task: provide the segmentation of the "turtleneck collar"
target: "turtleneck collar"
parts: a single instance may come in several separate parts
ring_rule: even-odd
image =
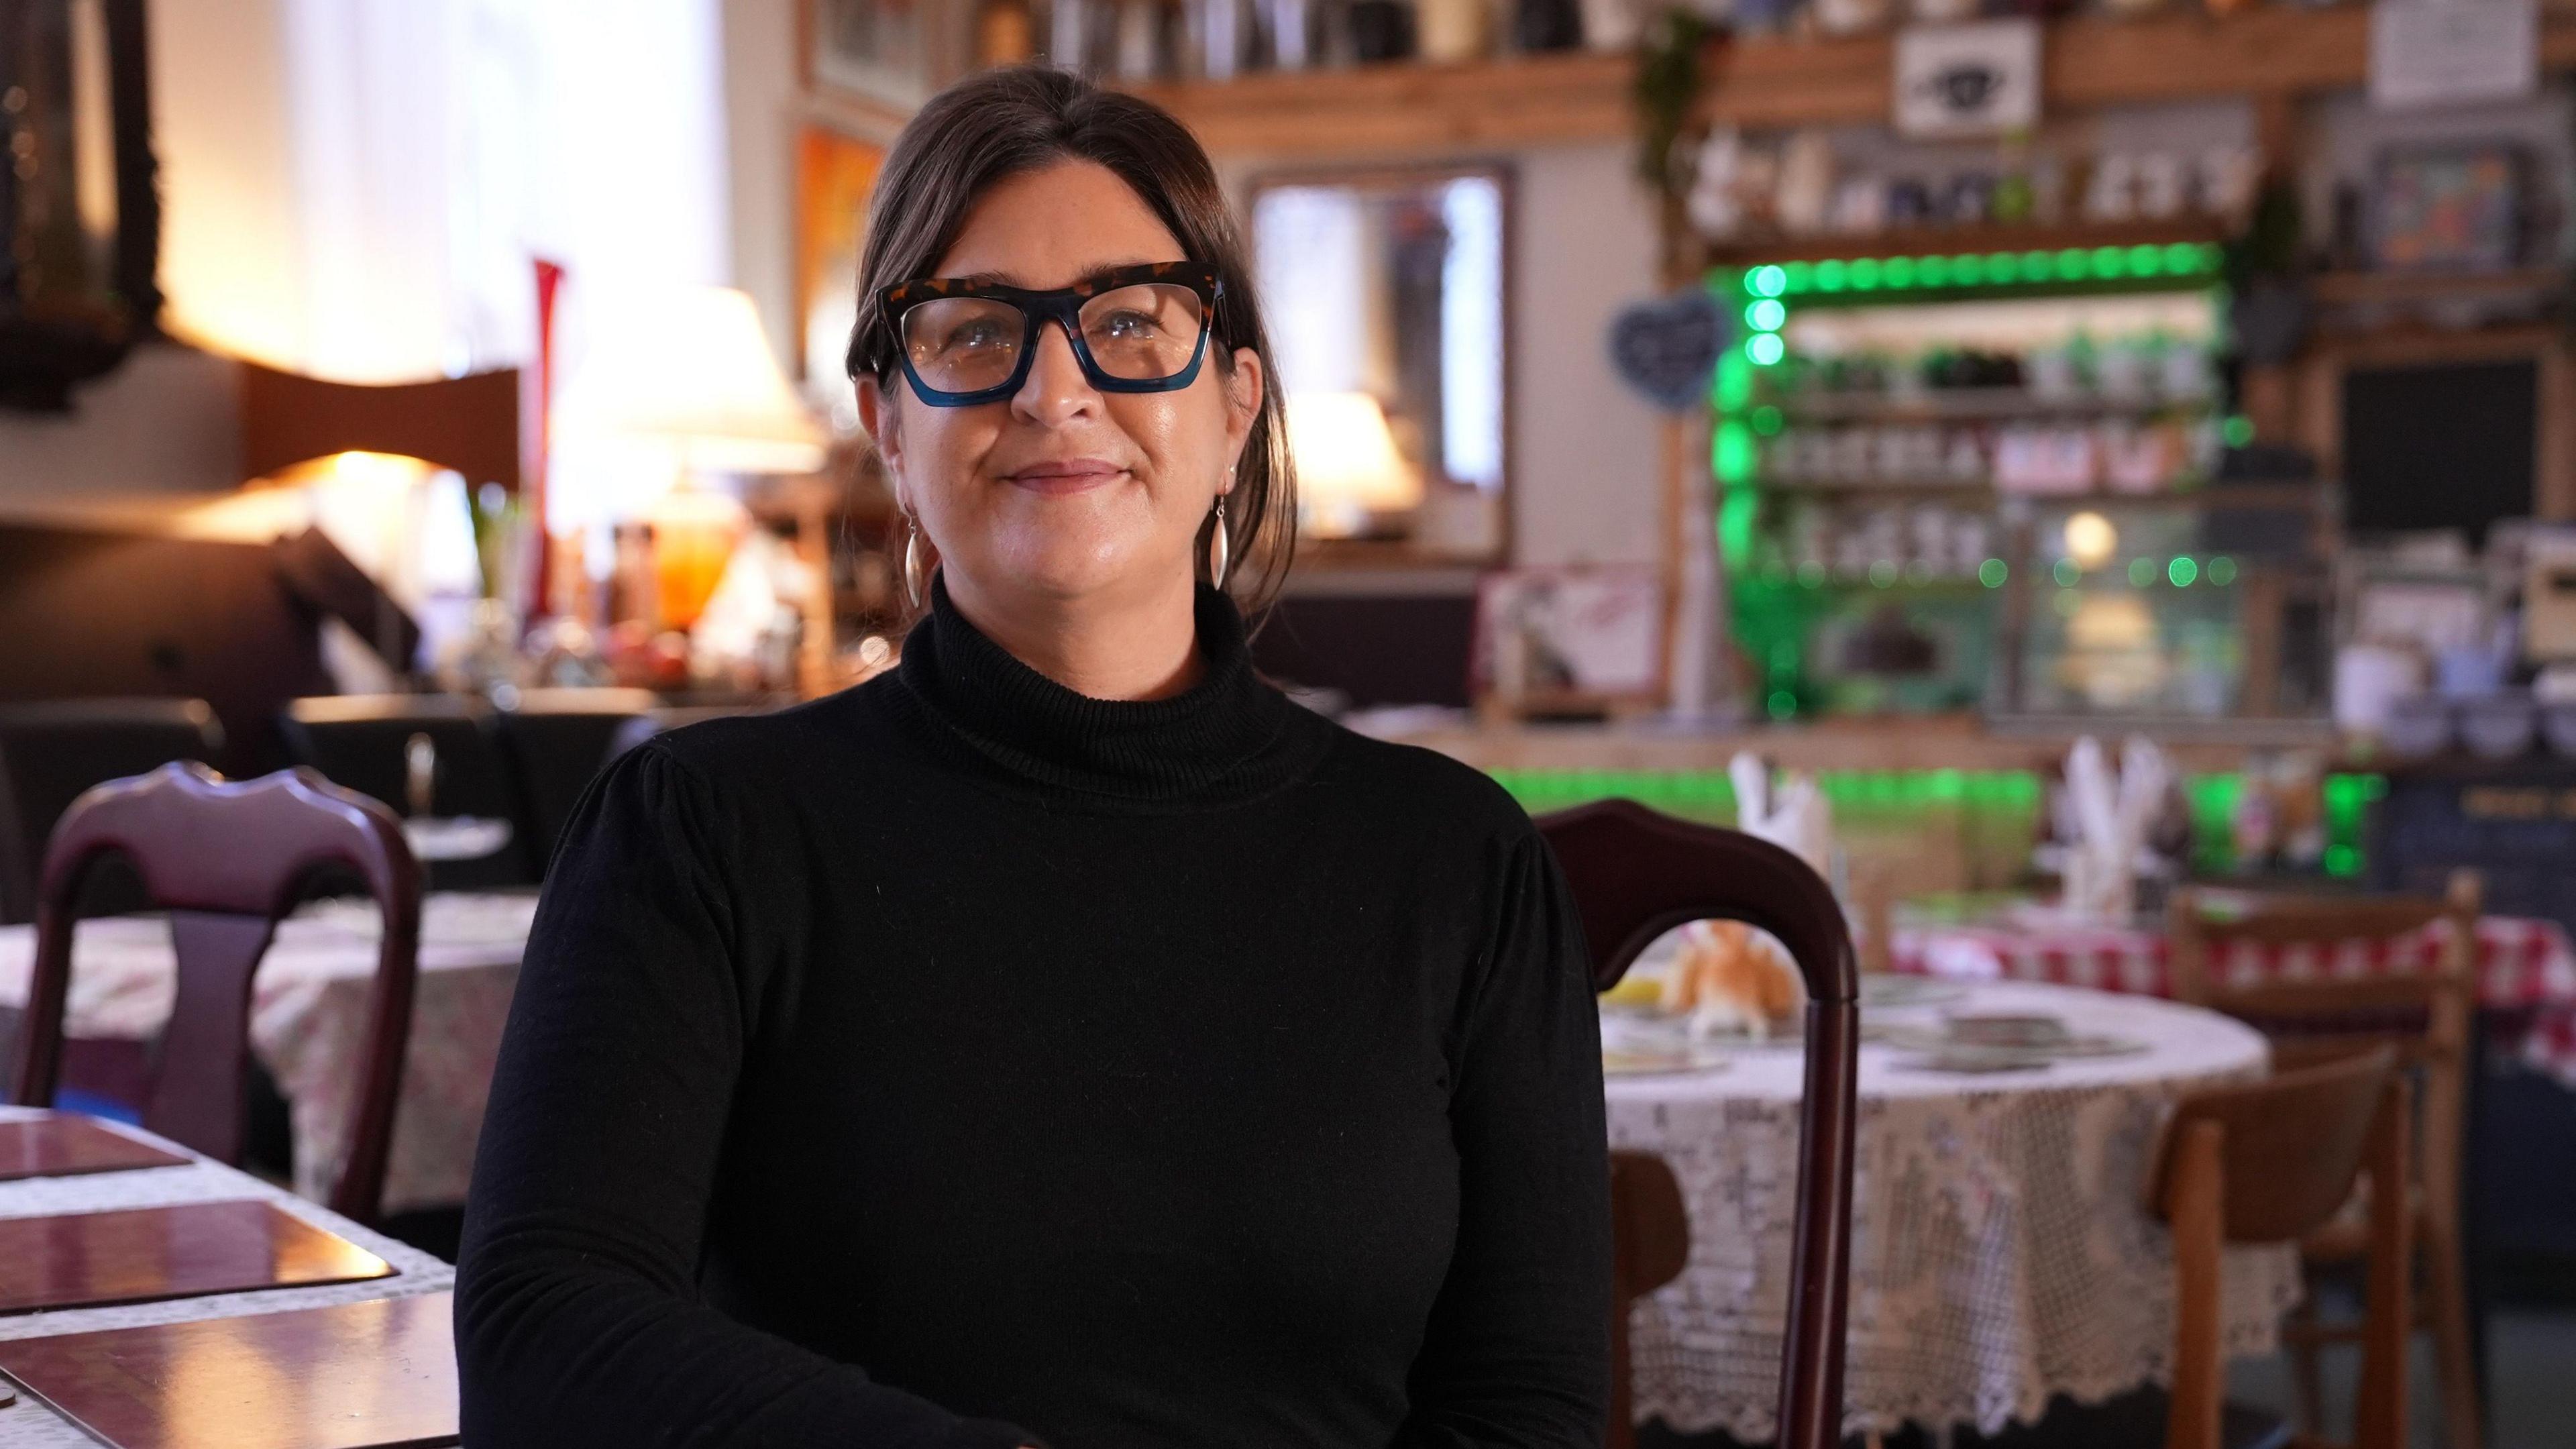
[[[1265,792],[1294,765],[1285,735],[1296,706],[1258,676],[1251,661],[1243,620],[1229,597],[1202,582],[1194,599],[1196,642],[1203,666],[1201,678],[1184,693],[1153,701],[1098,700],[1067,688],[1009,653],[962,616],[934,572],[930,610],[907,635],[898,672],[905,691],[937,727],[1010,777],[1045,789],[1154,806]]]

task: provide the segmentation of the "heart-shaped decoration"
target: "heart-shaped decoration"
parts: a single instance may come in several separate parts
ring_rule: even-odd
[[[1731,339],[1730,318],[1707,291],[1695,289],[1622,309],[1608,331],[1612,364],[1623,380],[1659,408],[1679,412],[1703,403],[1719,356]]]

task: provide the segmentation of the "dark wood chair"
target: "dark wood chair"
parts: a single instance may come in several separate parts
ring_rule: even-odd
[[[1686,1266],[1690,1241],[1687,1209],[1676,1178],[1662,1159],[1646,1153],[1615,1151],[1610,1156],[1614,1234],[1611,1419],[1605,1449],[1632,1449],[1635,1439],[1629,1322],[1635,1302],[1676,1279]]]
[[[224,746],[223,733],[210,706],[204,700],[177,698],[80,698],[0,707],[0,923],[23,923],[34,919],[38,880],[46,842],[59,819],[82,792],[105,781],[137,775],[176,759],[214,763]],[[132,880],[96,879],[83,909],[100,914],[141,908],[141,900]]]
[[[112,853],[130,860],[155,905],[168,910],[178,986],[142,1114],[144,1127],[221,1161],[238,1162],[243,1149],[252,978],[280,919],[293,907],[309,874],[329,867],[362,878],[383,913],[383,941],[369,1007],[365,1050],[348,1109],[348,1155],[327,1205],[362,1222],[377,1218],[414,994],[422,881],[399,822],[387,808],[300,768],[230,784],[199,764],[172,763],[141,777],[100,785],[77,800],[54,833],[41,882],[36,960],[17,1055],[13,1102],[41,1107],[53,1102],[62,1048],[77,893],[83,876]]]
[[[495,712],[478,698],[444,694],[310,696],[291,701],[281,725],[295,758],[335,784],[373,798],[405,816],[476,817],[508,821],[511,838],[488,857],[434,860],[429,866],[429,886],[439,890],[485,890],[538,885],[544,862],[529,838],[531,813],[499,737]],[[413,766],[425,740],[426,775]]]
[[[1768,930],[1788,949],[1805,979],[1808,997],[1801,1156],[1777,1443],[1784,1449],[1828,1449],[1841,1441],[1858,1053],[1857,968],[1843,911],[1823,879],[1789,852],[1740,832],[1675,820],[1627,800],[1608,800],[1545,816],[1538,822],[1576,898],[1599,990],[1614,985],[1643,950],[1665,931],[1695,919],[1734,919]],[[1625,1343],[1626,1302],[1614,1314],[1614,1343]]]
[[[2447,1449],[2478,1449],[2481,1430],[2461,1198],[2468,1110],[2469,1062],[2476,1004],[2475,933],[2482,893],[2476,873],[2460,871],[2443,897],[2178,890],[2167,905],[2175,998],[2235,1015],[2272,1035],[2282,1061],[2381,1043],[2418,1082],[2413,1178],[2406,1193],[2425,1290],[2415,1302],[2433,1341]],[[2349,943],[2398,940],[2434,925],[2443,929],[2442,951],[2431,969],[2359,977],[2306,977],[2242,983],[2224,979],[2215,964],[2230,941],[2331,953]],[[2356,1340],[2363,1330],[2317,1319],[2313,1293],[2284,1330],[2305,1427],[2314,1431],[2320,1409],[2319,1345]],[[2365,1258],[2367,1244],[2357,1205],[2307,1236],[2302,1253],[2311,1269],[2343,1269]]]
[[[2162,1136],[2148,1186],[2149,1208],[2172,1225],[2177,1289],[2175,1370],[2162,1441],[2166,1449],[2220,1449],[2227,1443],[2221,1320],[2221,1253],[2225,1244],[2299,1241],[2336,1217],[2364,1174],[2377,1187],[2408,1180],[2410,1095],[2392,1052],[2383,1046],[2279,1074],[2263,1082],[2196,1093],[2179,1103]],[[2373,1190],[2367,1226],[2367,1300],[2354,1449],[2402,1449],[2407,1441],[2406,1389],[2412,1235],[2400,1193]]]
[[[605,688],[534,688],[520,691],[512,706],[496,712],[497,734],[519,794],[527,853],[542,874],[551,860],[555,844],[586,787],[615,753],[618,740],[640,720],[649,719],[659,700],[647,689]]]

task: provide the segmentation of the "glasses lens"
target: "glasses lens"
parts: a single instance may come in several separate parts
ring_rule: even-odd
[[[904,345],[913,370],[928,387],[947,392],[972,392],[1000,386],[1009,380],[1026,336],[1025,314],[1012,303],[985,298],[938,298],[916,304],[902,314]]]
[[[1134,381],[1155,381],[1171,377],[1186,369],[1199,343],[1205,320],[1200,295],[1190,287],[1164,283],[1144,283],[1107,291],[1086,301],[1079,312],[1085,343],[1099,367],[1111,377]]]

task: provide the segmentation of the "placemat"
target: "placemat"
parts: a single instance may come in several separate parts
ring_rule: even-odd
[[[353,1281],[391,1276],[396,1270],[381,1257],[261,1200],[234,1200],[65,1215],[0,1219],[0,1313],[145,1302],[265,1288]]]
[[[438,1293],[283,1312],[101,1331],[0,1343],[0,1370],[59,1412],[116,1449],[419,1449],[457,1444],[460,1428],[449,1293]]]
[[[0,1122],[0,1181],[183,1165],[190,1159],[145,1144],[78,1114],[54,1113],[30,1119]]]

